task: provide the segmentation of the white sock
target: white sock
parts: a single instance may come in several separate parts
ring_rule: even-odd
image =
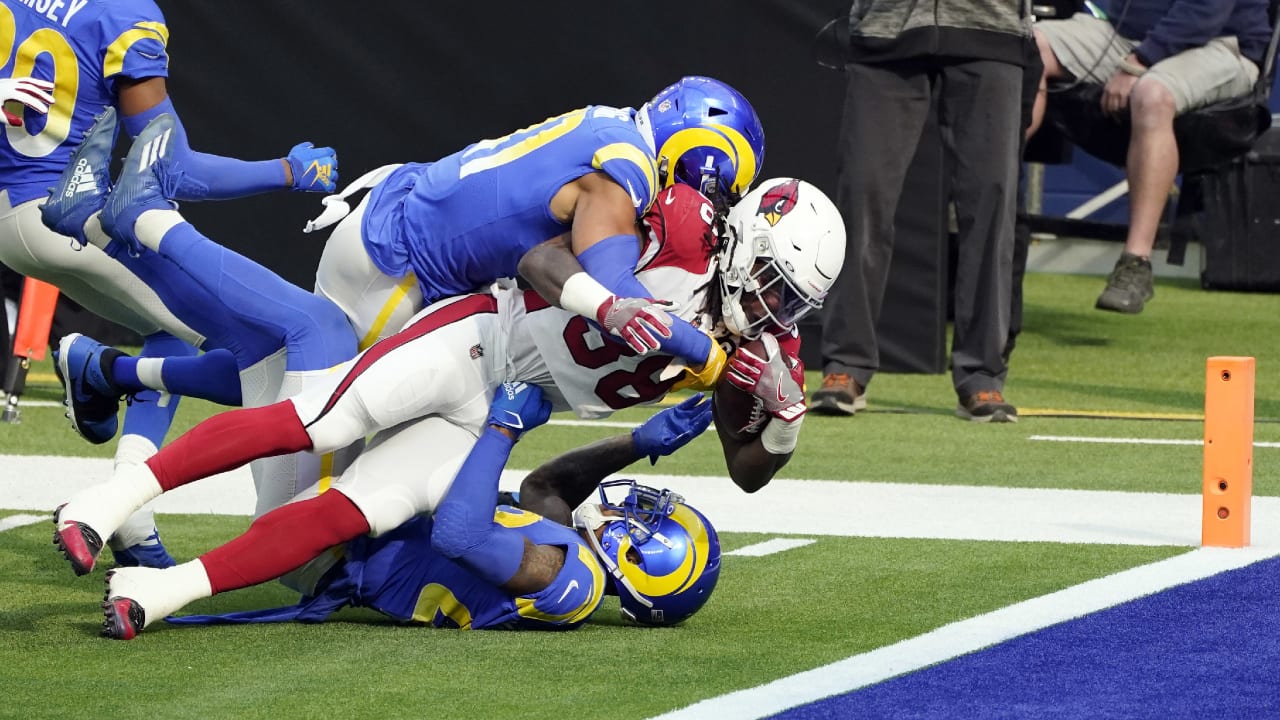
[[[144,508],[133,513],[115,532],[109,540],[109,547],[115,550],[123,550],[137,545],[148,544],[155,544],[155,540],[148,540],[156,531],[154,511],[148,507]]]
[[[134,226],[134,234],[143,245],[158,253],[163,238],[168,231],[178,224],[186,222],[178,211],[171,209],[156,209],[144,211],[137,219]]]
[[[113,465],[117,467],[122,464],[142,464],[158,451],[153,442],[144,436],[136,434],[124,434],[118,442]]]
[[[61,522],[74,521],[87,525],[105,540],[115,533],[133,513],[162,493],[158,480],[146,464],[123,463],[116,467],[110,480],[94,485],[79,492],[63,507],[59,517]]]
[[[107,593],[107,597],[125,597],[133,600],[143,608],[145,618],[144,628],[179,610],[194,601],[212,596],[212,590],[205,568],[198,558],[169,568],[159,569],[138,567],[118,568],[112,571]]]
[[[102,229],[99,213],[95,211],[85,223],[84,228],[85,235],[89,243],[99,248],[105,248],[107,244],[111,241],[111,237]]]
[[[166,392],[169,390],[163,385],[162,371],[165,358],[139,358],[136,364],[135,371],[140,382],[148,388]]]

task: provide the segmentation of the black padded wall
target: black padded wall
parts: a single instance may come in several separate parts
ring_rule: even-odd
[[[762,117],[768,139],[763,176],[797,175],[830,192],[835,168],[832,161],[843,83],[839,73],[820,68],[813,62],[812,39],[819,28],[848,7],[848,0],[721,0],[584,3],[576,1],[449,3],[391,0],[359,3],[328,0],[159,0],[171,30],[171,94],[196,149],[247,158],[279,157],[301,139],[338,148],[342,182],[384,163],[431,160],[482,138],[498,136],[585,104],[638,105],[683,74],[710,74],[735,86],[749,98]],[[301,226],[320,210],[319,196],[285,193],[220,203],[188,204],[182,209],[209,236],[265,264],[299,285],[310,288],[325,234],[302,235]]]

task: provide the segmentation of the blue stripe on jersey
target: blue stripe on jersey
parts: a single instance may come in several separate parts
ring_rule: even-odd
[[[380,271],[399,278],[412,269],[421,284],[425,303],[484,287],[497,278],[515,276],[518,261],[530,247],[568,231],[570,227],[550,214],[550,201],[562,186],[590,172],[604,172],[630,193],[638,219],[647,209],[658,191],[653,154],[633,121],[634,110],[594,105],[555,117],[500,138],[481,141],[434,163],[405,165],[386,178],[371,194],[362,229],[366,248]]]
[[[10,34],[15,40],[9,55],[0,59],[0,76],[35,76],[55,82],[55,101],[47,117],[28,111],[22,128],[6,127],[0,138],[0,190],[8,189],[12,205],[45,196],[69,160],[70,155],[98,113],[116,101],[114,79],[119,76],[134,78],[167,77],[167,29],[161,12],[152,0],[117,0],[88,3],[78,0],[52,4],[43,14],[22,1],[4,0],[0,8],[0,37]]]

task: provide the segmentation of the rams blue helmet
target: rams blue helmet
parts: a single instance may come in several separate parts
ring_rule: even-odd
[[[614,581],[624,618],[644,625],[672,625],[687,619],[705,604],[718,581],[721,553],[717,533],[705,516],[670,491],[640,485],[633,480],[617,480],[600,484],[600,506],[589,506],[593,512],[576,514],[574,523],[583,530]],[[602,523],[605,527],[599,540],[593,528]],[[609,500],[625,489],[626,495],[619,501]]]
[[[725,83],[708,77],[687,76],[663,90],[639,109],[637,123],[652,132],[660,181],[664,187],[679,182],[690,185],[723,207],[730,205],[749,189],[763,163],[765,147],[763,127],[755,111],[743,95]]]

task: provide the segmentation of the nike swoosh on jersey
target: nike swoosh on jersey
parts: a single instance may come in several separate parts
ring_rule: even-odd
[[[626,183],[629,194],[633,203],[634,207],[638,208],[642,205],[642,200],[636,193],[630,180],[627,180]]]
[[[579,587],[578,581],[576,579],[571,581],[564,592],[560,597],[557,602],[562,602],[569,594],[571,592]]]

